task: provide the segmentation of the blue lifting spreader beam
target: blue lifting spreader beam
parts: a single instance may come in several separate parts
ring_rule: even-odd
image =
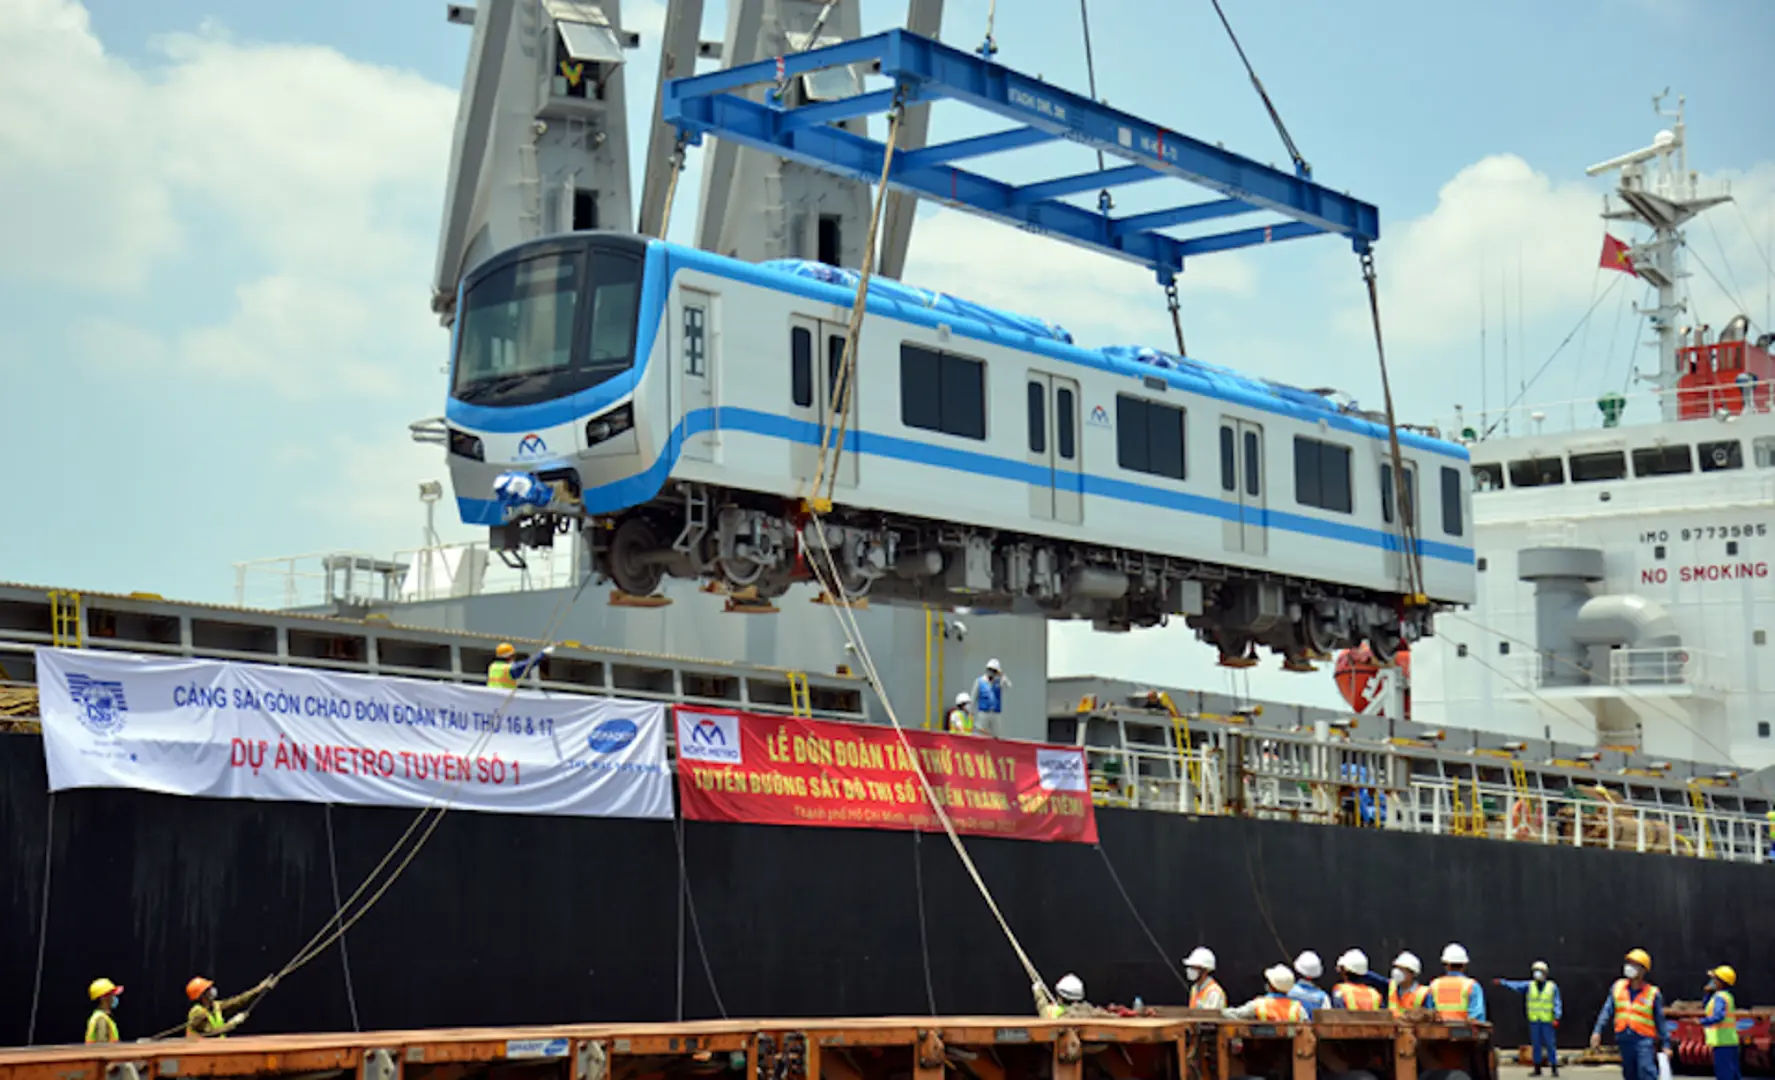
[[[1362,254],[1379,238],[1378,210],[1372,205],[1053,86],[977,56],[898,28],[870,37],[665,83],[663,117],[694,143],[707,134],[873,185],[881,176],[885,144],[832,125],[838,121],[887,112],[896,105],[953,100],[1002,116],[1018,125],[999,132],[896,153],[888,184],[897,190],[1150,267],[1167,286],[1192,256],[1326,233],[1343,236]],[[1013,185],[959,167],[956,162],[1054,140],[1073,141],[1125,162],[1121,166]],[[780,86],[812,71],[853,64],[891,79],[894,87],[839,100],[788,107],[750,100],[741,91],[763,85]],[[1117,217],[1063,200],[1065,196],[1169,177],[1214,191],[1218,198]],[[1227,232],[1179,238],[1162,231],[1178,226],[1264,212],[1284,219]]]

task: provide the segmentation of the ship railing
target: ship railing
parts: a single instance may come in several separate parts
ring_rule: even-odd
[[[1211,749],[1194,749],[1183,754],[1172,748],[1131,744],[1120,746],[1083,746],[1093,794],[1096,805],[1177,813],[1214,815],[1221,813],[1224,805],[1220,784],[1219,753]],[[1201,779],[1199,785],[1191,782],[1192,775]]]
[[[444,544],[399,550],[388,556],[350,551],[316,553],[234,562],[236,605],[269,610],[319,609],[338,605],[355,606],[388,605],[565,587],[576,583],[577,543],[573,541],[561,547],[526,552],[522,566],[507,565],[483,542]]]
[[[1338,822],[1381,827],[1397,809],[1388,797],[1397,756],[1386,750],[1363,747],[1332,736],[1328,730],[1309,733],[1266,733],[1260,737],[1239,737],[1242,810],[1246,815],[1260,818]]]
[[[1708,656],[1705,652],[1685,647],[1662,648],[1620,648],[1609,651],[1605,670],[1586,669],[1570,659],[1547,652],[1529,652],[1512,655],[1504,663],[1505,678],[1518,686],[1536,690],[1604,685],[1619,688],[1626,694],[1715,688],[1710,680]]]
[[[1771,862],[1771,845],[1766,820],[1760,816],[1688,806],[1659,805],[1539,792],[1526,793],[1504,786],[1424,779],[1409,784],[1402,827],[1409,831],[1448,835],[1477,835],[1505,841],[1637,852],[1754,863]]]
[[[1627,687],[1672,687],[1704,685],[1706,681],[1704,654],[1684,648],[1625,648],[1613,650],[1609,655],[1609,680],[1611,685]]]

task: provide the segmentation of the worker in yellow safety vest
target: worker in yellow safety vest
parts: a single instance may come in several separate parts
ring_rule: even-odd
[[[515,690],[520,679],[533,670],[542,657],[553,653],[555,646],[550,644],[535,655],[518,660],[515,647],[506,641],[496,647],[496,659],[488,666],[486,686],[493,689]]]
[[[1332,989],[1332,1007],[1352,1011],[1379,1011],[1383,1006],[1384,1000],[1379,990],[1368,982],[1369,968],[1368,956],[1362,950],[1353,948],[1345,952],[1337,961],[1337,969],[1342,978]]]
[[[94,1005],[86,1026],[84,1043],[115,1043],[121,1040],[113,1014],[124,988],[108,979],[100,977],[89,984],[89,998]]]
[[[1192,1009],[1224,1010],[1229,1002],[1224,990],[1212,975],[1217,965],[1215,954],[1205,947],[1198,946],[1184,959],[1185,973],[1190,985],[1188,1007]]]
[[[946,718],[946,726],[949,733],[954,734],[971,735],[974,731],[974,722],[971,710],[971,699],[968,693],[964,692],[957,695],[953,705]]]
[[[1449,943],[1440,956],[1446,972],[1430,982],[1429,987],[1431,1001],[1439,1017],[1445,1020],[1463,1020],[1479,1023],[1486,1022],[1487,1018],[1483,989],[1478,982],[1464,974],[1470,957],[1464,947],[1457,943]]]
[[[230,1019],[224,1015],[229,1011],[244,1006],[276,985],[277,978],[274,974],[243,994],[219,1001],[214,981],[200,976],[188,981],[186,988],[187,997],[193,1003],[189,1009],[186,1030],[186,1038],[221,1038],[245,1022],[250,1014],[244,1009]]]
[[[1556,1034],[1563,1012],[1563,1005],[1559,987],[1550,977],[1550,967],[1545,961],[1537,960],[1532,964],[1530,980],[1492,979],[1493,984],[1525,995],[1527,1019],[1531,1037],[1533,1071],[1530,1076],[1540,1076],[1544,1062],[1550,1065],[1553,1077],[1559,1075]]]
[[[1428,988],[1416,982],[1421,975],[1421,960],[1408,950],[1399,954],[1393,962],[1387,998],[1387,1008],[1395,1017],[1411,1010],[1427,1009],[1431,1007]]]
[[[1705,990],[1707,995],[1703,1024],[1705,1042],[1711,1051],[1715,1080],[1740,1080],[1739,1041],[1734,995],[1730,988],[1736,985],[1736,973],[1732,967],[1723,965],[1710,970]]]
[[[1225,1010],[1225,1015],[1234,1019],[1267,1023],[1306,1023],[1309,1018],[1305,1005],[1288,995],[1295,985],[1295,974],[1285,965],[1280,964],[1267,969],[1264,974],[1268,992],[1238,1007]]]
[[[1085,987],[1081,978],[1075,974],[1069,973],[1059,978],[1054,987],[1054,996],[1050,997],[1042,983],[1038,982],[1032,985],[1039,1015],[1046,1019],[1106,1017],[1114,1014],[1089,1003],[1085,998]]]
[[[1647,980],[1652,959],[1645,950],[1636,948],[1625,954],[1623,976],[1615,982],[1599,1013],[1591,1038],[1591,1048],[1600,1048],[1603,1032],[1612,1026],[1621,1057],[1623,1080],[1657,1080],[1660,1071],[1654,1054],[1665,1051],[1665,1021],[1662,997],[1659,989]]]

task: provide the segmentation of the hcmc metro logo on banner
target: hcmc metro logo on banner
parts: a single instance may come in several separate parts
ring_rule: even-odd
[[[408,679],[347,675],[295,668],[38,648],[38,682],[50,789],[121,787],[178,795],[376,805],[438,806],[496,812],[670,819],[671,775],[666,763],[664,705],[619,699],[506,691]]]
[[[917,762],[958,832],[973,835],[1095,843],[1098,838],[1082,749],[910,730],[904,744],[893,728],[677,706],[678,784],[683,817],[694,820],[933,831],[942,827],[914,767]]]

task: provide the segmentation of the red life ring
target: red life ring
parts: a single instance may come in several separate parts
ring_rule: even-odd
[[[1540,809],[1529,801],[1520,797],[1515,800],[1510,813],[1511,838],[1518,840],[1537,839],[1541,831],[1543,818]]]

